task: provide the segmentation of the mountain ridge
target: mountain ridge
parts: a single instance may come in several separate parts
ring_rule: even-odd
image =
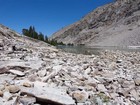
[[[58,42],[62,42],[66,44],[71,43],[75,44],[75,45],[79,44],[83,44],[89,46],[93,46],[97,45],[102,46],[123,46],[140,45],[139,38],[140,40],[140,35],[136,33],[139,33],[140,26],[139,28],[140,22],[140,1],[138,0],[117,0],[116,2],[110,3],[103,6],[99,7],[88,14],[83,18],[81,20],[66,27],[53,34],[50,38],[51,39],[57,40]],[[121,36],[120,34],[121,32]],[[133,37],[132,35],[133,33]],[[116,42],[115,40],[116,38]]]

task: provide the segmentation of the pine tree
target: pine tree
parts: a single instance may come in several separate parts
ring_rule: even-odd
[[[47,44],[48,42],[48,38],[46,34],[45,36],[45,40],[44,40]]]
[[[31,36],[28,36],[33,38],[33,29],[31,25],[29,28],[29,35]]]
[[[44,35],[40,32],[38,36],[39,38],[39,40],[44,41]]]
[[[34,26],[30,26],[29,29],[22,29],[22,31],[23,35],[36,39],[40,40],[55,46],[58,45],[64,45],[63,42],[59,42],[59,43],[55,40],[48,40],[48,39],[47,35],[42,34],[44,33],[38,32],[40,33],[36,32],[36,31]]]
[[[28,29],[23,29],[22,32],[23,35],[30,37],[30,35]]]

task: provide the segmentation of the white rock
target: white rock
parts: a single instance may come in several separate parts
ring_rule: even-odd
[[[9,70],[10,73],[20,76],[24,76],[26,74],[22,72],[17,70]]]

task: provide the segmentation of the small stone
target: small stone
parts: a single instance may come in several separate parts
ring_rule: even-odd
[[[53,68],[51,69],[59,71],[62,69],[62,65],[56,65],[58,66],[53,66]]]
[[[113,63],[109,64],[108,68],[109,66],[109,69],[115,69],[117,66],[115,62],[111,62]]]
[[[88,98],[88,93],[87,93],[84,91],[76,91],[72,93],[72,97],[77,101],[75,102],[81,103],[85,102]]]
[[[31,87],[33,85],[29,84],[31,83],[25,82],[23,84],[24,87]]]
[[[7,87],[10,93],[16,93],[20,91],[20,88],[18,86],[12,85]]]
[[[121,60],[117,60],[116,63],[121,63],[123,61]]]
[[[24,105],[32,105],[36,102],[36,98],[34,97],[22,97],[24,98],[20,98],[20,102]]]
[[[87,68],[85,71],[85,75],[87,75],[91,72],[91,68]]]
[[[9,100],[12,98],[12,94],[7,91],[3,93],[3,98],[8,101]]]
[[[55,52],[53,53],[51,53],[49,57],[52,59],[54,59],[57,55]]]
[[[32,75],[29,77],[28,78],[29,81],[34,82],[38,79],[37,75]]]
[[[40,77],[44,77],[46,74],[47,73],[46,70],[42,70],[38,72],[38,74]]]
[[[77,103],[77,105],[86,105],[83,103]]]
[[[116,93],[110,93],[111,98],[116,99],[116,97],[120,96]]]
[[[134,79],[135,84],[138,86],[140,85],[140,78],[135,78],[137,79]]]
[[[97,89],[102,92],[106,92],[107,90],[103,84],[98,84]]]
[[[0,97],[3,97],[3,93],[4,92],[0,91]]]

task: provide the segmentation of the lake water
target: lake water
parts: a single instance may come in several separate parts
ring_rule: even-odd
[[[110,50],[116,51],[117,50],[123,51],[134,52],[140,52],[140,46],[134,47],[136,46],[125,47],[121,47],[107,46],[95,46],[91,47],[83,46],[57,46],[58,49],[62,49],[64,51],[72,53],[80,54],[84,54],[88,55],[92,54],[99,55],[99,54],[101,51]]]

